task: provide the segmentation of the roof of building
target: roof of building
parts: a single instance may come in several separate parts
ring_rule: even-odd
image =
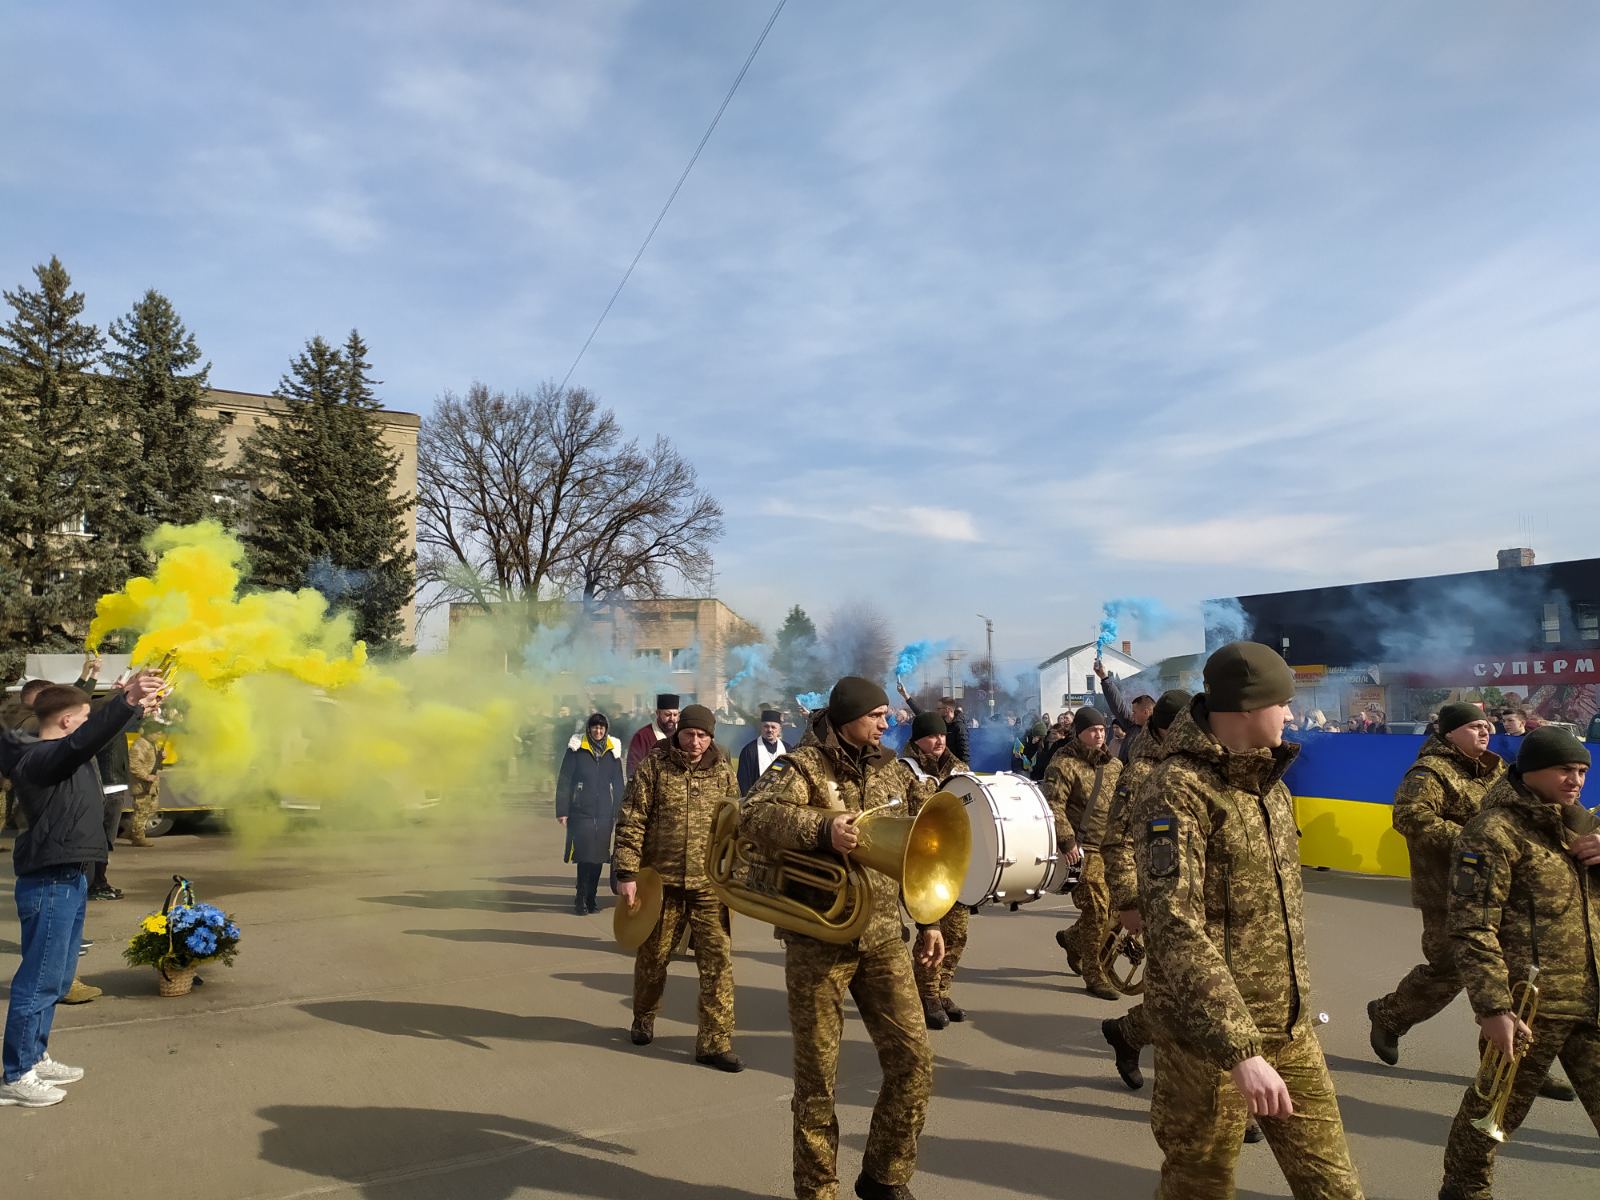
[[[1040,663],[1038,669],[1042,670],[1077,654],[1096,645],[1095,640],[1071,647]],[[1132,664],[1142,668],[1143,664],[1129,655],[1123,654],[1121,650],[1114,646],[1108,644],[1102,653],[1102,657],[1115,656],[1116,660],[1122,663]]]
[[[219,407],[252,408],[263,410],[283,409],[285,402],[275,395],[214,388],[207,388],[206,402]],[[420,417],[414,413],[384,407],[375,411],[382,418],[395,424],[420,425]]]

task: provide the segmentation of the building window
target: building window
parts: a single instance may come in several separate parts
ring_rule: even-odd
[[[80,514],[75,517],[64,521],[57,525],[54,532],[58,534],[72,536],[87,536],[89,531],[85,514]]]
[[[697,666],[698,653],[694,647],[674,649],[670,652],[670,670],[677,672],[693,672]]]
[[[1600,605],[1590,604],[1582,604],[1577,606],[1576,614],[1579,638],[1583,641],[1590,642],[1600,641]]]
[[[1561,639],[1559,608],[1557,604],[1548,603],[1543,606],[1543,616],[1542,627],[1545,642],[1551,644],[1559,643]]]
[[[636,651],[634,656],[637,661],[649,664],[658,664],[662,661],[663,653],[660,649],[646,649]]]

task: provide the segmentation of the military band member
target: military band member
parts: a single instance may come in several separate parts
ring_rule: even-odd
[[[1042,788],[1054,814],[1059,852],[1082,852],[1082,872],[1072,895],[1080,916],[1070,929],[1058,931],[1056,941],[1066,952],[1070,968],[1083,976],[1088,994],[1111,1001],[1120,997],[1100,961],[1099,947],[1111,931],[1111,911],[1100,844],[1105,830],[1106,814],[1123,765],[1106,750],[1106,716],[1097,709],[1087,706],[1077,711],[1073,720],[1074,737],[1052,759]]]
[[[1484,1038],[1509,1057],[1517,1039],[1528,1039],[1501,1125],[1509,1136],[1521,1126],[1551,1062],[1559,1058],[1596,1129],[1600,1131],[1600,941],[1600,871],[1600,834],[1573,834],[1566,825],[1579,801],[1590,763],[1590,752],[1575,737],[1555,727],[1544,727],[1525,736],[1514,767],[1490,789],[1479,814],[1468,821],[1455,843],[1448,904],[1448,929],[1458,970]],[[1471,1126],[1490,1106],[1468,1089],[1453,1123],[1445,1152],[1442,1200],[1486,1200],[1491,1196],[1495,1141]],[[1537,966],[1538,1010],[1531,1029],[1516,1017],[1512,991]]]
[[[1174,722],[1166,736],[1165,755],[1135,799],[1134,850],[1147,956],[1145,1002],[1156,1043],[1152,1128],[1164,1155],[1159,1196],[1168,1200],[1200,1200],[1234,1196],[1234,1171],[1247,1115],[1256,1115],[1295,1198],[1357,1200],[1363,1194],[1349,1155],[1335,1092],[1315,1030],[1304,936],[1303,899],[1293,798],[1281,780],[1299,748],[1282,743],[1294,690],[1293,673],[1278,654],[1264,645],[1242,642],[1219,648],[1204,666],[1205,690]]]
[[[732,1049],[734,1018],[729,912],[711,889],[706,874],[707,845],[715,810],[723,799],[739,795],[732,763],[714,740],[715,716],[702,705],[683,708],[674,735],[644,758],[628,786],[618,824],[614,854],[620,901],[631,906],[636,899],[636,874],[647,865],[660,873],[664,892],[661,919],[635,956],[632,1038],[634,1045],[649,1045],[675,939],[685,922],[692,928],[699,981],[698,1027],[695,1062],[736,1073],[744,1066]]]
[[[837,1155],[839,1129],[834,1099],[846,991],[853,997],[884,1069],[855,1190],[858,1200],[909,1200],[917,1148],[931,1093],[932,1064],[912,966],[903,941],[898,884],[871,869],[872,917],[866,934],[854,942],[837,946],[794,932],[778,931],[786,949],[786,979],[795,1058],[794,1097],[794,1180],[796,1200],[835,1200],[838,1194]],[[881,745],[889,709],[884,689],[869,680],[846,676],[834,686],[827,708],[815,717],[800,746],[768,769],[745,799],[740,831],[781,850],[832,851],[846,856],[858,846],[857,813],[897,797],[902,781],[892,753]],[[936,968],[943,954],[942,934],[937,925],[921,928],[916,949],[925,969]]]
[[[922,713],[913,719],[910,738],[897,764],[905,777],[903,785],[908,815],[915,816],[926,802],[939,792],[952,775],[971,772],[969,766],[948,749],[946,723],[937,713]],[[957,903],[938,924],[944,941],[944,956],[937,968],[928,968],[918,959],[913,965],[927,1027],[944,1030],[950,1021],[965,1021],[965,1011],[953,1000],[950,990],[955,971],[967,941],[970,912],[967,908]]]

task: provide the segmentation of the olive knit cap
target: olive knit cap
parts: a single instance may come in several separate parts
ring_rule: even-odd
[[[1203,673],[1208,709],[1213,712],[1249,712],[1275,705],[1287,704],[1293,697],[1295,689],[1293,672],[1277,651],[1260,643],[1241,641],[1225,645],[1208,657]]]
[[[1190,706],[1193,698],[1190,692],[1180,689],[1173,689],[1165,692],[1157,702],[1148,723],[1157,730],[1163,732],[1169,727],[1179,714]]]
[[[1098,709],[1092,706],[1085,706],[1077,711],[1074,716],[1072,726],[1074,733],[1080,733],[1093,726],[1105,726],[1107,717]]]
[[[710,709],[702,705],[692,704],[681,710],[678,726],[680,731],[686,729],[699,730],[714,738],[716,726],[716,719]]]
[[[1440,734],[1444,735],[1471,723],[1488,719],[1486,715],[1477,705],[1464,701],[1457,701],[1441,706],[1438,715],[1438,729]]]
[[[938,736],[945,736],[949,733],[947,724],[937,712],[924,712],[917,715],[912,722],[911,731],[911,740],[916,741],[925,737]]]
[[[870,680],[856,676],[846,676],[837,681],[830,695],[827,710],[827,714],[831,724],[836,729],[870,713],[879,707],[888,705],[888,696],[883,688]]]
[[[1543,726],[1524,737],[1516,761],[1518,771],[1523,775],[1546,768],[1570,765],[1590,766],[1591,754],[1583,743],[1565,730],[1552,726]]]

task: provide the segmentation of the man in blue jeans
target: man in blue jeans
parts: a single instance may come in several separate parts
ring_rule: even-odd
[[[15,892],[21,930],[22,961],[13,979],[4,1033],[0,1106],[46,1107],[66,1098],[61,1086],[81,1079],[84,1071],[55,1062],[47,1052],[55,1008],[72,983],[85,914],[88,870],[104,851],[103,795],[94,756],[142,710],[157,703],[164,683],[157,672],[140,672],[91,715],[89,697],[77,688],[56,684],[42,689],[33,700],[39,735],[9,735],[0,750],[0,769],[12,778],[17,801],[29,823],[14,845]]]

